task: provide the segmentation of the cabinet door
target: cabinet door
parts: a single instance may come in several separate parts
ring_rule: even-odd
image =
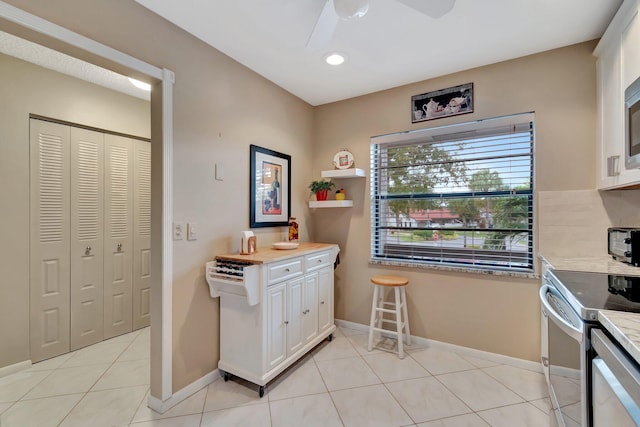
[[[605,188],[617,185],[620,173],[624,167],[623,122],[623,102],[620,81],[620,54],[617,46],[611,46],[603,51],[597,62],[598,86],[598,150],[597,154],[598,170],[598,188]]]
[[[285,359],[287,351],[286,332],[287,297],[286,293],[287,289],[287,283],[281,283],[283,284],[273,285],[267,288],[266,296],[267,330],[267,356],[268,360],[267,369],[269,370],[275,367]]]
[[[104,196],[103,189],[104,159],[103,133],[71,127],[71,351],[101,341],[103,337],[103,211]]]
[[[302,320],[303,322],[303,339],[305,344],[315,338],[318,334],[318,285],[319,277],[317,271],[306,275],[304,279],[304,293],[303,316]]]
[[[318,272],[319,277],[318,284],[318,309],[319,333],[320,333],[331,327],[333,323],[333,267],[326,267]]]
[[[111,135],[105,135],[105,231],[104,284],[104,337],[108,338],[132,331],[132,256],[133,252],[132,223],[132,142],[127,138]]]
[[[70,194],[69,186],[70,174],[70,130],[68,126],[31,119],[30,124],[30,314],[30,349],[32,362],[36,362],[68,352],[70,348]]]
[[[288,312],[287,318],[288,322],[287,327],[287,338],[288,356],[299,350],[304,344],[304,334],[303,323],[305,314],[304,299],[304,289],[305,281],[302,277],[298,279],[292,280],[287,283]]]
[[[622,88],[625,89],[640,76],[640,18],[638,18],[638,11],[636,10],[627,25],[623,30],[621,39],[622,79]]]
[[[133,289],[132,301],[133,305],[133,316],[132,321],[134,330],[148,326],[150,322],[150,262],[151,212],[151,158],[150,143],[143,141],[134,141],[134,189],[133,212],[133,281],[132,285]]]

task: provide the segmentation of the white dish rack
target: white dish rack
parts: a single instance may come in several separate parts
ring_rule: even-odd
[[[257,305],[260,301],[260,294],[259,265],[257,265],[246,262],[227,260],[217,260],[206,263],[206,279],[210,289],[210,294],[212,298],[217,298],[222,293],[245,296],[249,306]]]

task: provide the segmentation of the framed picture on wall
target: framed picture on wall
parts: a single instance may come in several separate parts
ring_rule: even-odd
[[[412,96],[411,101],[411,119],[412,123],[469,113],[473,113],[473,82],[448,88]]]
[[[291,195],[290,191],[291,171],[291,156],[250,144],[250,228],[282,226],[287,226],[290,217]]]

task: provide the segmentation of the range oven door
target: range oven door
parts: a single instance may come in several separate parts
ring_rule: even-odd
[[[586,426],[588,417],[586,410],[586,379],[585,370],[581,368],[586,362],[584,323],[557,290],[552,286],[545,284],[540,289],[541,312],[541,360],[549,391],[552,411],[555,415],[558,427]]]

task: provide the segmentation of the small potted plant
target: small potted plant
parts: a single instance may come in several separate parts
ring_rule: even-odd
[[[321,201],[327,200],[328,191],[332,189],[336,185],[330,181],[321,180],[319,181],[312,181],[308,188],[316,195],[316,200]]]

